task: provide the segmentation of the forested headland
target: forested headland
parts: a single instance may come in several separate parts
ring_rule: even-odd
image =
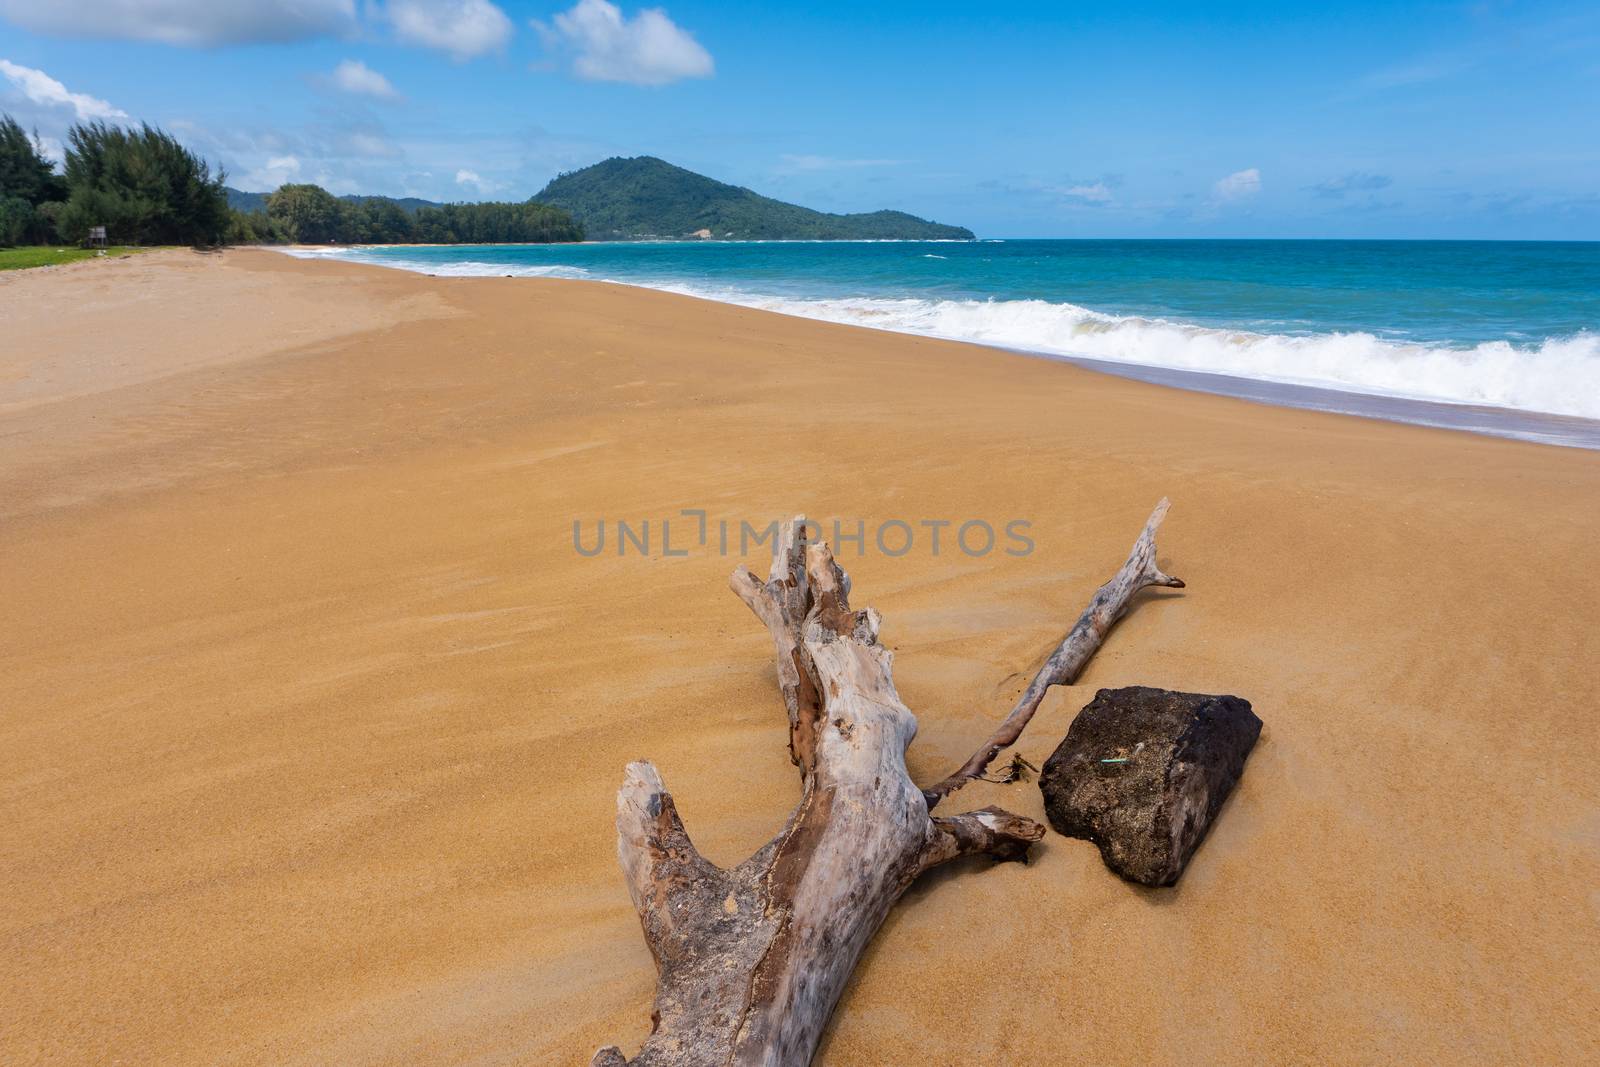
[[[80,244],[95,227],[105,226],[108,243],[115,245],[189,245],[201,247],[250,243],[538,243],[582,240],[583,228],[561,209],[535,202],[432,204],[409,211],[396,201],[375,197],[342,199],[313,184],[288,184],[265,196],[258,211],[230,208],[224,173],[168,133],[148,124],[127,127],[98,122],[78,124],[69,131],[60,168],[45,154],[41,141],[8,115],[0,117],[0,246]]]
[[[649,157],[615,158],[557,177],[531,199],[519,202],[439,203],[412,198],[337,195],[315,184],[290,183],[265,194],[228,188],[225,174],[167,132],[147,124],[124,127],[95,121],[71,128],[60,168],[45,155],[39,140],[8,115],[0,119],[0,246],[82,243],[93,228],[103,226],[112,245],[337,244],[467,244],[572,242],[592,238],[618,240],[706,238],[724,240],[970,240],[972,231],[893,211],[835,215],[771,199]]]

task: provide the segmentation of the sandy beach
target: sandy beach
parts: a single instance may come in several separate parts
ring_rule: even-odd
[[[0,276],[0,933],[0,1062],[8,1064],[579,1065],[605,1043],[633,1052],[648,1032],[654,970],[617,867],[611,817],[624,763],[653,759],[704,853],[733,864],[766,842],[798,797],[765,631],[725,584],[743,555],[694,540],[693,508],[738,527],[804,512],[824,522],[1027,521],[1031,554],[840,549],[859,603],[880,609],[901,695],[921,721],[909,768],[920,782],[943,776],[983,738],[1127,548],[1157,499],[1172,498],[1160,560],[1188,589],[1143,597],[1074,687],[1053,691],[1019,749],[1040,765],[1097,688],[1139,684],[1247,697],[1266,724],[1240,785],[1177,889],[1145,890],[1117,880],[1089,843],[1048,835],[1028,865],[962,866],[919,882],[869,947],[818,1055],[819,1064],[1150,1063],[1574,1063],[1600,1061],[1600,619],[1600,454],[1189,393],[996,350],[795,319],[652,291],[553,279],[436,278],[255,250],[156,253]],[[582,555],[573,541],[619,519],[652,525],[651,553]],[[978,784],[953,801],[1043,817],[1036,786]]]

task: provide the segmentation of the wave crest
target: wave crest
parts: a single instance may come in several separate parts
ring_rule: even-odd
[[[363,255],[350,248],[285,250],[307,258],[340,258],[444,276],[491,276],[590,278],[643,286],[774,312],[858,326],[969,342],[1021,351],[1433,402],[1492,407],[1600,420],[1600,334],[1588,331],[1523,346],[1499,340],[1467,347],[1390,341],[1366,332],[1279,334],[1213,328],[1158,319],[1100,313],[1077,305],[1036,300],[953,300],[869,298],[821,299],[754,294],[745,290],[636,279],[600,279],[580,267],[515,265],[478,261],[433,262],[391,255]]]
[[[334,259],[443,277],[551,277],[575,279],[586,279],[592,276],[588,270],[577,266],[508,264],[473,260],[439,261],[391,255],[364,254],[362,249],[343,246],[331,246],[326,248],[294,247],[281,249],[284,253],[296,258],[313,259]]]
[[[714,298],[772,311],[847,324],[971,342],[1024,351],[1428,401],[1498,407],[1600,420],[1600,334],[1587,331],[1530,345],[1496,341],[1463,348],[1391,341],[1363,332],[1287,335],[1211,328],[1148,318],[1108,315],[1070,304],[1037,300],[809,299],[755,298],[739,294],[720,294]]]

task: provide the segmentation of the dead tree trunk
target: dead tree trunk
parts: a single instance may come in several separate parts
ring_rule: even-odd
[[[592,1066],[807,1065],[861,952],[898,898],[923,871],[960,856],[983,854],[1001,860],[1020,859],[1045,832],[1042,825],[993,807],[950,816],[930,816],[931,804],[982,772],[1000,750],[1015,741],[1050,685],[1071,681],[1138,590],[1152,584],[1183,585],[1155,568],[1154,534],[1168,506],[1161,501],[1119,574],[1107,583],[994,736],[962,768],[926,792],[912,783],[903,760],[917,725],[893,687],[890,652],[878,643],[879,614],[849,608],[849,581],[825,543],[807,544],[803,518],[786,527],[766,583],[740,566],[730,584],[767,626],[775,644],[779,685],[788,712],[791,756],[802,774],[803,796],[781,832],[752,857],[730,871],[716,867],[696,852],[655,769],[648,763],[630,763],[618,799],[618,850],[626,881],[659,972],[651,1035],[633,1061],[612,1046],[596,1052]]]

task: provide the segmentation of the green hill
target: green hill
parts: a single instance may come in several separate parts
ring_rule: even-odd
[[[884,239],[973,239],[973,233],[965,228],[938,224],[896,210],[847,215],[825,213],[764,197],[747,189],[722,183],[650,156],[612,159],[555,178],[533,200],[563,209],[583,225],[589,240],[613,240],[689,237],[705,229],[715,239],[766,240],[801,239],[839,240]]]
[[[247,192],[228,186],[225,190],[229,207],[244,212],[265,211],[268,192]],[[435,207],[442,206],[437,202],[413,197],[395,198],[375,195],[369,196],[350,194],[338,198],[347,202],[358,203],[367,201],[390,202],[395,203],[409,214],[413,214],[422,207]]]
[[[259,192],[248,192],[236,189],[230,186],[224,187],[229,208],[243,212],[264,211],[269,193]]]

